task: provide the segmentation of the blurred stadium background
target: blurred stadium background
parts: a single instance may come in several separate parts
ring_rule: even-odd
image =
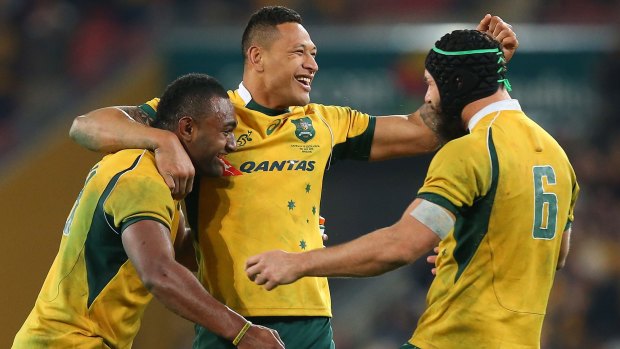
[[[620,207],[620,64],[620,3],[616,0],[527,0],[507,2],[484,0],[314,0],[283,0],[277,3],[298,10],[319,50],[318,59],[321,68],[313,87],[313,102],[346,105],[374,114],[407,114],[422,104],[425,87],[422,81],[423,58],[434,41],[451,29],[470,28],[488,11],[513,24],[522,45],[510,65],[509,78],[526,113],[546,127],[568,151],[583,190],[577,209],[572,251],[566,268],[557,274],[544,329],[543,349],[620,349]],[[4,227],[1,233],[0,347],[7,347],[29,312],[58,247],[62,226],[90,166],[101,157],[78,147],[67,138],[72,117],[107,105],[138,104],[162,92],[165,85],[179,74],[194,71],[210,73],[233,90],[241,80],[242,64],[239,48],[242,30],[252,11],[275,2],[263,0],[158,0],[152,1],[0,0],[0,210]],[[384,276],[357,280],[333,279],[332,286],[335,337],[338,349],[373,349],[396,348],[407,340],[424,305],[426,289],[431,279],[429,268],[423,261]],[[327,174],[322,206],[331,244],[349,240],[358,235],[394,222],[413,198],[424,177],[430,156],[368,164],[339,162]],[[134,348],[191,348],[192,325],[167,312],[156,300],[148,310]]]

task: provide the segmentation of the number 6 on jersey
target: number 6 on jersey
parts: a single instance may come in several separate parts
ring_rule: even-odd
[[[551,165],[533,166],[534,198],[534,210],[533,239],[554,239],[556,232],[558,201],[556,194],[551,192],[545,192],[543,186],[543,178],[546,178],[546,185],[556,185],[555,171]]]

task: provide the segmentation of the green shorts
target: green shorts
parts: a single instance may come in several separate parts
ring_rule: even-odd
[[[400,348],[401,349],[422,349],[418,347],[409,343],[407,343],[403,344]]]
[[[255,324],[264,326],[276,330],[285,344],[286,348],[305,349],[335,349],[335,345],[333,341],[333,333],[330,318],[326,317],[318,317],[289,316],[285,317],[247,317],[248,320]],[[201,326],[195,324],[195,338],[193,344],[193,349],[233,349],[235,348],[230,341],[217,336]]]

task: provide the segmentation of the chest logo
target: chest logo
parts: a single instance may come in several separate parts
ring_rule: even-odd
[[[296,137],[305,143],[314,138],[316,132],[313,126],[311,119],[306,117],[295,120],[292,120],[292,122],[296,127],[295,133]]]
[[[237,142],[236,140],[237,147],[241,147],[245,145],[247,142],[251,142],[252,140],[252,138],[250,137],[252,133],[252,130],[248,130],[247,133],[243,134],[242,135],[238,137]]]
[[[276,120],[269,125],[266,130],[266,133],[268,136],[272,134],[278,127],[281,123],[283,121],[279,119],[277,120]]]

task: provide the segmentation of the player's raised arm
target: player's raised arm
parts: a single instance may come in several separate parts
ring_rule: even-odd
[[[75,142],[88,149],[100,152],[114,152],[124,149],[149,149],[155,152],[158,170],[171,190],[175,199],[181,199],[190,192],[192,188],[195,171],[190,159],[175,134],[166,130],[148,127],[146,124],[148,119],[138,107],[108,107],[95,110],[75,118],[70,130],[70,136]]]
[[[434,132],[438,132],[437,116],[433,110],[427,106],[422,106],[419,110],[409,115],[394,115],[378,117],[370,155],[370,160],[382,160],[397,157],[417,155],[430,152],[438,148],[441,143],[450,139],[440,140]],[[514,54],[519,44],[511,25],[503,21],[500,17],[487,14],[480,22],[476,29],[485,32],[497,41],[501,43],[506,61],[510,60]]]
[[[437,134],[436,121],[438,117],[432,109],[424,104],[419,110],[407,116],[403,115],[396,115],[377,117],[374,136],[371,149],[370,160],[383,160],[397,157],[418,155],[431,152],[437,149],[440,145],[440,139]]]

